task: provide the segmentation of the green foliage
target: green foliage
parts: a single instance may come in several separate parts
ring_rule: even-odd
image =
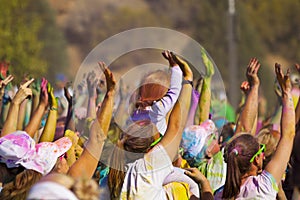
[[[43,75],[45,77],[52,83],[56,80],[55,76],[58,74],[67,74],[68,60],[66,49],[66,41],[62,31],[56,24],[55,18],[56,14],[50,7],[46,0],[41,0],[38,1],[34,0],[29,0],[30,4],[27,9],[27,12],[34,13],[39,16],[39,18],[42,22],[41,27],[38,33],[38,39],[43,42],[43,45],[40,54],[41,59],[45,60],[47,66]]]
[[[24,74],[29,74],[34,77],[39,78],[47,75],[47,78],[53,81],[56,73],[63,72],[67,65],[67,57],[65,51],[65,45],[62,33],[55,25],[54,13],[50,10],[49,6],[45,1],[23,0],[2,0],[0,6],[0,11],[1,15],[0,22],[0,39],[1,43],[0,54],[0,58],[5,57],[6,60],[11,62],[10,73],[14,75],[16,84],[20,82]]]
[[[40,58],[40,51],[43,47],[43,43],[39,40],[37,36],[38,32],[41,27],[42,22],[39,18],[35,13],[27,13],[26,10],[28,7],[28,1],[20,0],[2,0],[0,6],[0,11],[1,15],[0,22],[0,38],[1,44],[0,53],[1,57],[4,56],[7,60],[11,62],[10,70],[12,74],[16,76],[18,82],[23,75],[23,74],[28,73],[38,76],[45,73],[45,68],[46,64],[44,60]]]
[[[264,42],[267,47],[267,53],[279,54],[287,59],[291,59],[295,62],[299,58],[300,52],[299,44],[300,40],[299,33],[300,35],[299,19],[300,21],[300,2],[297,0],[288,0],[284,1],[278,0],[269,0],[261,1],[255,0],[251,0],[246,2],[241,2],[246,8],[248,10],[249,18],[256,30],[256,34],[260,36]]]

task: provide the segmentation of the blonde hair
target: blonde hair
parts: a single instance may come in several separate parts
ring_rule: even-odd
[[[264,151],[265,158],[263,162],[263,166],[267,166],[265,165],[270,161],[272,156],[275,151],[278,144],[280,138],[280,134],[279,132],[275,130],[271,130],[268,128],[263,128],[265,129],[261,129],[257,136],[258,142],[261,144],[265,144],[266,146],[265,153]]]
[[[75,179],[72,177],[65,174],[57,173],[52,173],[42,178],[41,182],[47,181],[52,182],[54,182],[63,186],[67,189],[71,191],[78,199],[83,200],[97,200],[99,199],[100,189],[99,191],[98,184],[94,181],[96,180],[83,178],[82,177]]]
[[[92,179],[76,179],[74,182],[74,183],[70,189],[80,200],[98,200],[99,198],[100,191],[98,187],[98,184]]]
[[[42,174],[33,170],[29,169],[27,169],[17,175],[14,180],[4,185],[4,186],[0,194],[0,199],[11,200],[21,200],[26,199],[26,195],[27,196],[29,191],[32,186],[33,185],[42,178]]]

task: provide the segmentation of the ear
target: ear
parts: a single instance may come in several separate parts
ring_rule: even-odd
[[[219,140],[219,144],[222,144],[223,142],[223,136],[220,136]]]
[[[257,155],[259,156],[256,156],[253,163],[255,164],[253,165],[259,166],[259,165],[261,161],[260,156],[262,155]]]

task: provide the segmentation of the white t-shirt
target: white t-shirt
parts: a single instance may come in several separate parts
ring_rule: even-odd
[[[135,161],[134,163],[130,163],[127,167],[126,175],[124,181],[121,192],[120,199],[138,199],[145,200],[143,199],[152,200],[163,200],[167,199],[163,186],[164,179],[173,171],[172,163],[166,151],[162,145],[156,145],[151,151],[144,155],[144,157]]]
[[[239,200],[275,200],[278,191],[278,187],[275,178],[268,172],[264,170],[260,175],[256,176],[251,176],[247,178],[247,179],[241,187],[240,192],[236,199]],[[222,199],[222,191],[219,192],[215,194],[215,199]]]

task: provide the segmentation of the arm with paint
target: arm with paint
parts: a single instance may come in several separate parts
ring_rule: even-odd
[[[67,115],[66,119],[64,132],[68,129],[75,131],[75,124],[73,118],[72,120],[73,110],[73,98],[70,93],[67,87],[64,87],[64,95],[66,98],[68,102],[68,108]]]
[[[56,127],[57,119],[58,104],[55,96],[54,95],[54,90],[50,83],[48,83],[47,86],[48,96],[50,97],[49,100],[50,108],[44,129],[40,138],[39,142],[52,142],[54,139]]]
[[[275,152],[270,162],[266,166],[265,170],[272,174],[275,179],[277,184],[279,184],[284,173],[286,169],[288,161],[289,161],[293,145],[295,134],[295,112],[292,98],[291,89],[292,88],[288,70],[284,76],[280,64],[275,63],[275,70],[277,79],[281,88],[282,94],[282,104],[281,127],[281,137],[278,144]]]
[[[2,111],[2,106],[3,98],[5,91],[5,87],[15,78],[11,75],[8,76],[3,80],[0,81],[0,114]]]
[[[42,118],[46,111],[48,106],[48,96],[47,85],[48,81],[44,78],[43,77],[40,87],[41,87],[40,90],[39,103],[32,116],[31,119],[28,124],[25,128],[25,132],[26,132],[32,137],[33,137],[39,128],[41,123]]]
[[[211,81],[212,77],[214,74],[214,67],[213,63],[209,57],[208,56],[204,48],[201,48],[201,54],[204,66],[205,66],[206,70],[206,74],[203,79],[202,87],[199,99],[196,118],[195,119],[195,124],[199,125],[200,124],[208,119],[209,119],[209,115],[211,102]],[[199,119],[198,117],[199,115]]]
[[[299,126],[300,115],[300,97],[299,95],[298,100],[295,113],[296,113],[295,118],[296,125],[297,123]],[[299,74],[300,76],[300,65],[299,64],[295,64],[295,67]]]
[[[104,142],[106,138],[112,116],[116,82],[114,77],[111,71],[106,66],[103,62],[99,62],[99,66],[104,73],[106,78],[107,90],[104,100],[100,109],[97,113],[97,118],[93,123],[90,129],[90,133],[89,138],[85,146],[82,154],[77,161],[73,164],[69,170],[68,174],[74,177],[79,177],[92,178],[95,171],[103,149]]]
[[[1,133],[1,137],[2,137],[17,130],[17,126],[18,118],[15,116],[18,116],[19,112],[20,105],[27,97],[32,95],[32,92],[30,88],[28,88],[30,84],[35,80],[33,79],[31,79],[20,86],[19,89],[12,100],[11,104],[10,105],[7,118],[5,122]]]
[[[256,58],[252,58],[249,63],[247,69],[246,75],[249,83],[250,90],[246,98],[246,100],[239,117],[237,123],[236,133],[243,132],[248,132],[252,134],[255,134],[255,128],[253,129],[254,125],[256,128],[256,124],[255,122],[257,118],[258,110],[258,91],[260,83],[260,81],[257,73],[260,67],[260,63],[259,62]]]

